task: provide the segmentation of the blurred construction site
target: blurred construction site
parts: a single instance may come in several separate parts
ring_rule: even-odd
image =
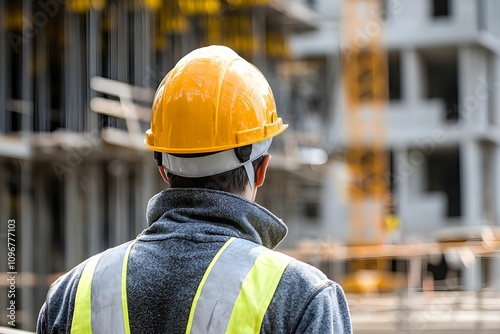
[[[227,45],[264,72],[272,88],[281,117],[291,128],[275,140],[270,153],[274,156],[264,185],[256,201],[283,219],[290,231],[279,250],[314,265],[341,284],[347,295],[355,333],[439,333],[453,330],[458,333],[499,333],[500,325],[500,1],[487,0],[0,0],[0,264],[0,326],[9,326],[10,277],[15,276],[16,328],[32,331],[50,284],[59,276],[90,256],[135,237],[146,227],[145,214],[148,199],[165,188],[151,155],[144,147],[144,133],[149,126],[151,105],[157,84],[182,56],[198,47],[213,44]],[[6,251],[11,242],[16,246],[11,257]]]

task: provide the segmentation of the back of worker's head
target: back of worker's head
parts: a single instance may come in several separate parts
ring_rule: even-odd
[[[155,152],[155,156],[163,176],[165,170],[171,187],[184,187],[211,188],[241,194],[249,181],[253,192],[255,172],[271,143],[271,138],[279,134],[287,128],[277,114],[274,98],[268,82],[259,70],[225,46],[210,46],[195,50],[183,57],[165,77],[159,86],[154,99],[152,111],[151,128],[147,131],[145,143],[147,147]]]

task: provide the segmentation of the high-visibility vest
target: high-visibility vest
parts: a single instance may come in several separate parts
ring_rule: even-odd
[[[230,238],[212,259],[198,287],[191,308],[186,333],[260,333],[262,321],[284,271],[293,258],[243,239]],[[71,333],[130,333],[126,286],[128,258],[134,243],[131,242],[120,246],[112,251],[106,251],[90,258],[84,268],[77,289],[71,329]]]

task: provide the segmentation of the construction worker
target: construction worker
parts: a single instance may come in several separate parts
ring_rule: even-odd
[[[39,315],[37,332],[42,333],[237,333],[351,333],[350,317],[344,293],[338,284],[330,280],[318,269],[273,250],[286,235],[287,229],[283,222],[267,210],[254,202],[257,188],[263,184],[271,156],[267,153],[272,138],[287,128],[277,114],[272,91],[261,72],[230,49],[222,46],[210,46],[195,50],[180,60],[161,82],[153,101],[151,127],[146,134],[145,145],[153,151],[161,174],[170,187],[153,197],[148,204],[147,215],[148,228],[135,239],[90,258],[56,281],[51,287]]]

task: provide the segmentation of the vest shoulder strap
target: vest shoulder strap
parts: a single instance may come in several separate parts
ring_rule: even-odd
[[[71,333],[92,333],[93,329],[95,333],[130,333],[126,287],[128,257],[134,242],[129,242],[94,256],[89,259],[83,270],[77,289],[72,320]]]
[[[230,238],[219,251],[211,262],[199,285],[192,304],[186,333],[259,333],[264,316],[271,301],[284,271],[293,258],[246,240],[242,239]]]

